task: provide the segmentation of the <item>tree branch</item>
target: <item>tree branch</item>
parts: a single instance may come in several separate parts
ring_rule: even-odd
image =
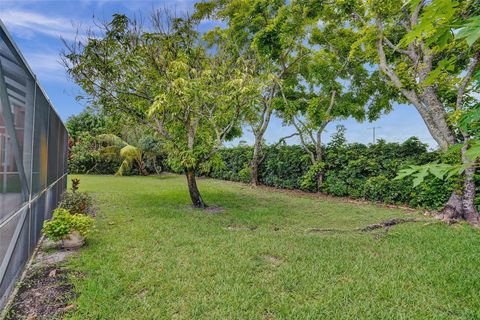
[[[461,110],[463,106],[462,106],[465,94],[466,89],[480,60],[480,52],[477,52],[472,59],[467,69],[466,74],[463,78],[458,89],[456,104],[456,110]]]

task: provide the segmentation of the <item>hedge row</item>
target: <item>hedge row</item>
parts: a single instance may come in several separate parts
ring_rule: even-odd
[[[386,143],[380,140],[376,145],[353,144],[339,143],[335,141],[324,148],[324,180],[320,188],[321,192],[337,196],[345,196],[393,204],[400,204],[431,209],[436,209],[445,204],[454,186],[454,182],[444,182],[435,178],[428,179],[418,187],[414,188],[411,180],[394,180],[398,170],[405,166],[413,164],[418,165],[440,159],[440,155],[436,152],[429,152],[426,145],[420,142],[417,138],[413,137],[402,143]],[[317,191],[314,184],[306,188],[302,183],[311,164],[308,156],[300,146],[265,147],[265,159],[259,169],[259,178],[261,183],[268,186],[290,189],[301,189],[307,191]],[[223,160],[224,165],[212,169],[207,175],[213,178],[234,181],[249,182],[249,163],[253,151],[251,146],[221,149],[220,155]]]
[[[431,177],[414,189],[411,179],[393,180],[400,168],[413,164],[418,165],[445,158],[438,153],[428,151],[427,146],[414,137],[402,143],[387,143],[381,140],[372,146],[357,143],[347,144],[341,134],[324,147],[324,181],[318,190],[316,183],[303,183],[311,166],[309,157],[299,145],[270,147],[264,146],[265,158],[259,169],[259,178],[261,183],[268,186],[290,189],[299,189],[312,192],[319,191],[335,196],[345,196],[392,204],[399,204],[430,209],[438,209],[444,205],[455,185],[455,181],[445,182]],[[234,181],[249,182],[250,178],[249,164],[253,151],[248,145],[231,148],[224,148],[219,151],[223,164],[213,168],[205,175],[213,178]],[[87,144],[79,144],[72,148],[69,166],[70,173],[114,174],[121,162],[117,159],[105,159],[96,151],[92,151]],[[165,157],[158,157],[157,162],[164,171],[170,171]],[[134,166],[127,174],[138,174],[138,169]],[[151,173],[156,171],[148,166]]]

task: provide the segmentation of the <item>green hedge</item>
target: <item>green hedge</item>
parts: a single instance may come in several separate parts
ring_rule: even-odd
[[[342,196],[394,204],[400,204],[431,209],[438,209],[446,202],[453,187],[453,182],[444,182],[437,179],[428,179],[417,188],[413,188],[412,183],[408,179],[399,181],[393,180],[400,168],[412,164],[423,164],[440,159],[440,153],[428,151],[427,146],[414,137],[402,143],[388,143],[381,141],[374,145],[365,145],[356,143],[347,144],[343,141],[335,141],[324,148],[324,181],[320,189],[321,192],[337,196]],[[308,156],[300,146],[265,147],[265,159],[259,169],[259,178],[261,183],[273,187],[292,189],[302,189],[302,182],[311,164]],[[225,165],[213,169],[208,174],[211,178],[245,182],[249,182],[248,167],[252,152],[252,147],[244,146],[232,148],[224,148],[219,153]],[[318,191],[310,187],[303,191]]]
[[[380,202],[432,209],[438,209],[444,205],[454,187],[454,181],[446,182],[431,177],[414,189],[410,179],[398,181],[394,179],[399,169],[411,164],[420,165],[436,160],[453,161],[451,157],[458,157],[457,153],[444,155],[437,152],[428,151],[427,146],[414,137],[402,143],[387,143],[381,140],[375,145],[367,145],[356,143],[347,144],[341,135],[323,148],[324,159],[323,169],[324,177],[320,190],[316,190],[316,183],[303,183],[306,177],[312,177],[308,173],[311,167],[310,158],[299,145],[273,147],[264,146],[265,158],[259,169],[259,179],[262,184],[278,188],[297,189],[312,192],[319,191],[336,196],[343,196]],[[213,178],[234,181],[249,182],[250,178],[249,164],[253,153],[252,147],[245,146],[230,148],[223,148],[218,152],[223,161],[222,165],[211,169],[206,175]],[[116,159],[104,159],[91,148],[92,142],[85,138],[81,143],[77,143],[71,150],[69,166],[70,173],[114,174],[121,163]],[[158,163],[164,171],[170,171],[165,155],[157,157]],[[139,174],[134,166],[128,174]],[[154,173],[153,168],[149,168],[150,173]]]

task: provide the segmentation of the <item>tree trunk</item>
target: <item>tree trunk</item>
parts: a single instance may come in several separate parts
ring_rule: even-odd
[[[453,191],[444,207],[437,216],[437,218],[447,221],[452,220],[458,220],[463,219],[463,201],[462,196],[455,191]]]
[[[259,170],[260,161],[262,149],[262,144],[261,144],[263,136],[262,134],[262,137],[255,137],[255,142],[254,146],[252,159],[250,164],[251,172],[251,181],[250,181],[253,186],[258,186],[259,184],[258,172]]]
[[[140,160],[137,160],[137,161],[139,168],[140,171],[143,176],[148,176],[149,174],[147,170],[146,171],[146,167],[144,162],[141,158]]]
[[[475,205],[476,188],[474,179],[475,171],[475,166],[470,166],[465,169],[464,174],[463,189],[460,195],[454,190],[449,200],[438,217],[444,220],[465,220],[473,225],[478,225],[480,222],[480,217]],[[465,138],[465,143],[462,149],[462,162],[467,165],[472,165],[471,160],[466,156],[466,152],[468,149],[468,142]]]
[[[465,220],[472,224],[479,224],[479,214],[475,206],[475,201],[476,189],[475,182],[474,178],[476,170],[474,164],[466,155],[468,148],[468,137],[464,137],[464,145],[462,148],[462,160],[464,164],[469,166],[465,169],[464,176],[463,205],[463,216]]]
[[[186,171],[186,175],[188,186],[190,196],[194,207],[203,209],[207,207],[203,200],[198,189],[196,182],[195,174],[194,170],[189,169],[187,170]]]
[[[328,123],[329,122],[325,122],[316,133],[317,137],[316,142],[316,163],[320,163],[323,161],[322,144],[321,135],[323,131]],[[322,168],[322,171],[318,173],[317,180],[317,191],[320,191],[320,188],[323,183],[323,177],[324,173]],[[335,90],[333,96],[332,94],[332,98],[331,107],[333,104],[333,99],[335,96]]]
[[[323,172],[321,172],[318,174],[317,181],[317,191],[320,191],[321,186],[323,183]]]
[[[471,167],[466,169],[464,175],[464,180],[463,203],[462,202],[463,208],[463,218],[471,224],[475,225],[479,224],[480,220],[479,214],[475,206],[475,199],[476,189],[474,180],[475,168]]]
[[[155,157],[154,155],[153,160],[153,166],[155,171],[157,175],[161,175],[159,174],[161,173],[157,165],[156,155]]]

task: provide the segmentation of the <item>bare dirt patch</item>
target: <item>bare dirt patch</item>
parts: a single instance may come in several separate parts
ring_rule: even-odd
[[[221,207],[215,206],[209,206],[204,209],[206,213],[217,214],[225,212],[225,209]]]
[[[20,286],[6,315],[6,320],[21,319],[35,320],[48,319],[63,319],[65,313],[76,308],[71,302],[76,296],[73,290],[73,286],[69,281],[70,271],[61,267],[61,262],[68,256],[75,253],[71,251],[62,251],[46,252],[40,250],[34,260]]]
[[[261,257],[267,262],[274,266],[278,266],[282,264],[283,260],[279,257],[274,255],[266,254]]]

